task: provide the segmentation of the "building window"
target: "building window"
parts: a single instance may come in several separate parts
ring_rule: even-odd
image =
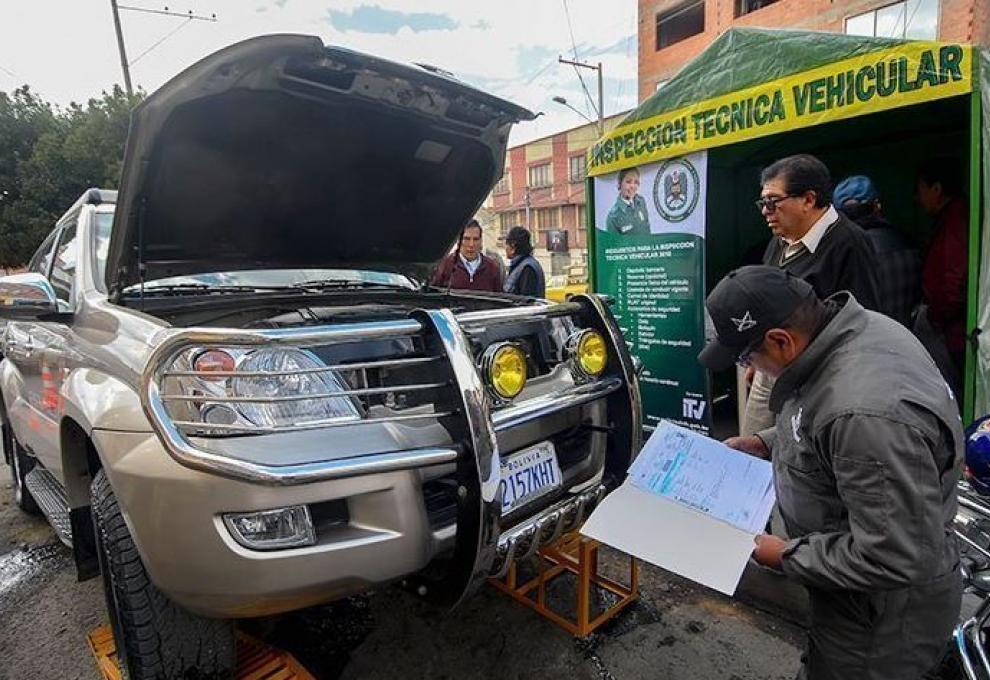
[[[549,162],[539,165],[531,166],[528,171],[529,187],[534,188],[547,187],[552,184],[551,177],[551,165]]]
[[[705,32],[705,5],[704,0],[697,0],[682,5],[670,11],[657,15],[656,22],[656,50],[660,50],[690,37]]]
[[[499,223],[500,237],[504,238],[513,227],[518,225],[519,223],[516,211],[507,211],[499,214]]]
[[[510,192],[509,179],[509,174],[507,171],[498,181],[495,185],[493,192],[495,194],[504,194]]]
[[[938,35],[939,0],[902,0],[877,9],[845,18],[845,30],[846,34],[875,37],[920,39],[934,40]]]
[[[763,8],[774,3],[778,0],[737,0],[736,9],[736,17],[740,17]]]
[[[582,153],[581,155],[577,155],[569,157],[569,176],[570,182],[574,183],[583,181],[586,177],[586,155]]]
[[[532,224],[529,228],[533,231],[541,233],[550,229],[557,229],[559,224],[558,213],[558,208],[538,208],[531,210],[531,216]]]
[[[577,214],[577,226],[579,231],[584,231],[587,227],[587,213],[585,204],[575,206]]]

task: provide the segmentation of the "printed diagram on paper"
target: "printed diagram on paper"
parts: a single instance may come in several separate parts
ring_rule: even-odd
[[[729,448],[719,442],[667,422],[661,422],[629,470],[629,480],[637,487],[728,523],[750,534],[762,533],[775,498],[772,476],[772,467],[768,462]]]

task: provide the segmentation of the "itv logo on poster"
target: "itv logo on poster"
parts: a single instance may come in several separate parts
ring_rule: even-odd
[[[703,416],[707,404],[705,400],[691,397],[686,397],[682,399],[682,416],[689,419],[701,420]]]

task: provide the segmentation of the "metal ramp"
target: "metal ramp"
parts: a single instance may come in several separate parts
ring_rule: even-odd
[[[237,665],[234,676],[235,680],[316,680],[291,654],[272,647],[239,631],[237,631]],[[114,638],[109,625],[104,625],[89,632],[88,642],[104,680],[123,680],[123,675],[118,665]]]

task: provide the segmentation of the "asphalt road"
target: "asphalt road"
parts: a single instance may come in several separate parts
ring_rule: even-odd
[[[613,680],[656,678],[671,680],[790,680],[797,670],[802,631],[793,624],[648,566],[641,571],[641,599],[587,640],[580,641],[488,586],[456,612],[439,613],[398,588],[386,588],[372,594],[287,615],[245,622],[243,627],[273,644],[288,648],[318,678],[393,680],[397,678],[463,679],[568,678],[575,680]],[[100,680],[85,640],[88,631],[106,621],[100,580],[76,583],[70,552],[58,542],[43,519],[27,517],[13,504],[9,469],[0,463],[0,680]],[[615,555],[604,556],[606,569],[617,569],[623,562]],[[558,602],[566,601],[566,583],[555,596]],[[785,611],[793,602],[780,602]]]

